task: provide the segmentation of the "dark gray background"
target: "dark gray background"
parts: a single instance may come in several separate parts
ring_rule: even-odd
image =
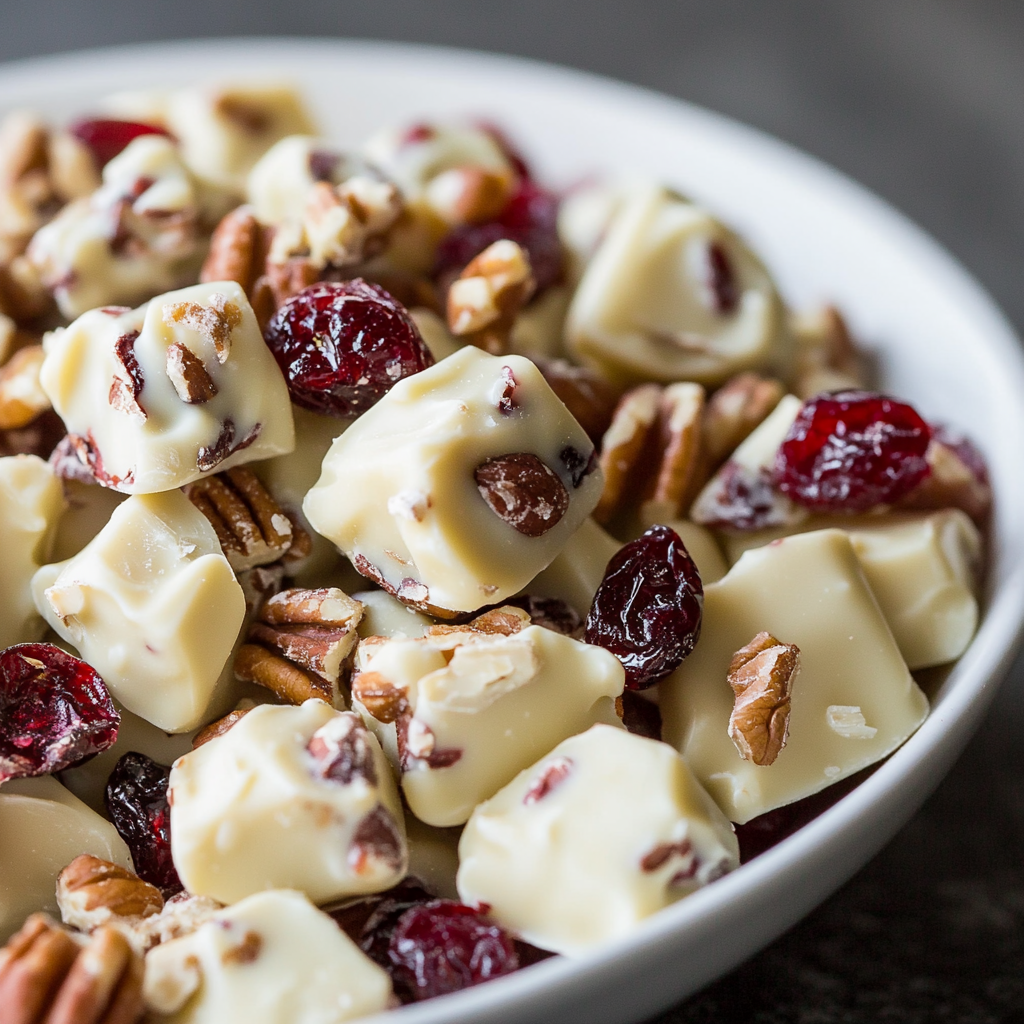
[[[629,80],[702,104],[767,130],[834,164],[893,202],[947,245],[988,288],[1024,333],[1024,10],[1019,0],[607,0],[571,3],[554,0],[375,0],[374,4],[308,0],[0,0],[0,60],[130,41],[233,35],[356,36],[451,44],[546,59]],[[833,899],[754,960],[664,1017],[660,1024],[718,1021],[817,1024],[873,1022],[1024,1022],[1024,754],[1018,739],[1024,724],[1024,664],[1018,661],[987,722],[952,774],[894,842]]]

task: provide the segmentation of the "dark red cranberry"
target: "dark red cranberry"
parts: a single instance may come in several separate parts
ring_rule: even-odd
[[[396,989],[408,994],[414,1002],[454,992],[511,973],[519,968],[519,960],[514,941],[507,933],[478,910],[450,900],[435,900],[406,910],[397,921],[388,948],[388,956]]]
[[[161,135],[169,137],[169,133],[163,128],[150,124],[113,119],[93,118],[85,118],[71,124],[68,131],[90,150],[98,166],[101,170],[107,163],[122,152],[134,139],[146,135]]]
[[[388,957],[388,949],[396,926],[402,915],[412,907],[429,902],[435,898],[416,879],[409,877],[397,886],[385,892],[331,912],[332,916],[369,957],[386,969],[390,970],[391,963]]]
[[[722,244],[716,241],[709,244],[707,251],[707,266],[706,283],[713,310],[721,315],[728,315],[735,312],[740,303],[740,291],[731,260]]]
[[[784,497],[776,490],[771,473],[763,469],[752,470],[735,462],[727,462],[719,472],[715,489],[701,500],[701,521],[704,525],[740,531],[752,531],[786,523],[791,507]]]
[[[129,752],[119,759],[108,780],[105,797],[106,807],[112,821],[131,852],[136,874],[156,887],[167,897],[183,889],[171,857],[170,812],[168,797],[168,783],[170,768],[159,764],[139,752]]]
[[[89,665],[53,645],[40,643],[25,643],[12,646],[0,652],[0,783],[10,779],[46,775],[68,768],[110,747],[116,741],[120,720],[103,680]]]
[[[357,278],[340,283],[322,282],[310,286],[283,304],[268,324],[264,338],[284,373],[293,402],[314,411],[340,417],[356,417],[374,405],[400,380],[429,367],[434,360],[406,309],[380,286]]]
[[[509,239],[518,243],[528,253],[536,286],[535,295],[561,282],[563,274],[563,255],[557,232],[558,198],[529,179],[522,179],[502,213],[494,221],[457,227],[439,242],[435,266],[435,278],[445,286],[476,256],[495,241]]]
[[[900,499],[929,474],[926,453],[931,436],[931,429],[911,406],[877,393],[852,390],[819,395],[805,402],[776,455],[775,472],[778,488],[795,502],[818,512],[859,512]]]
[[[703,601],[703,589],[698,570],[677,533],[666,526],[654,526],[639,538],[623,546],[610,561],[596,594],[586,622],[585,642],[603,647],[617,656],[625,668],[627,689],[643,690],[671,673],[693,649],[700,635]]]
[[[581,620],[578,612],[562,599],[529,595],[521,595],[510,599],[504,603],[524,609],[531,617],[531,625],[538,625],[564,635],[572,635],[580,628]]]

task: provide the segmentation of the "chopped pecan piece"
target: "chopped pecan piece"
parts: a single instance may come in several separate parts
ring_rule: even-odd
[[[236,281],[249,296],[257,279],[262,274],[269,242],[269,232],[261,226],[250,207],[244,204],[231,211],[223,217],[212,235],[209,252],[201,270],[199,280],[203,282]]]
[[[732,378],[712,395],[704,410],[702,437],[702,467],[709,477],[753,430],[774,410],[785,393],[781,381],[746,372]]]
[[[607,523],[619,509],[627,494],[633,490],[634,479],[654,436],[660,408],[662,389],[658,384],[642,385],[627,392],[617,406],[611,423],[603,438],[600,463],[604,476],[604,486],[600,501],[592,514],[598,523]]]
[[[187,485],[184,492],[210,522],[217,534],[226,557],[234,570],[240,572],[275,562],[287,552],[292,543],[293,529],[291,521],[251,470],[244,467],[236,467]]]
[[[767,632],[761,632],[732,656],[728,672],[728,681],[734,692],[735,700],[729,723],[729,734],[742,758],[761,766],[770,766],[787,743],[791,702],[791,688],[800,665],[800,650],[795,645],[782,643]]]
[[[166,364],[167,374],[179,398],[187,404],[203,404],[217,395],[218,389],[201,359],[181,343],[174,343],[167,349]]]
[[[192,749],[194,750],[208,742],[228,732],[242,718],[252,709],[253,705],[249,707],[240,707],[206,726],[195,735],[192,741]]]
[[[938,510],[948,508],[959,508],[981,527],[986,524],[992,505],[992,489],[982,457],[966,439],[952,433],[945,428],[941,427],[935,429],[926,454],[926,459],[931,472],[899,503],[900,507],[925,510]]]
[[[45,356],[41,345],[30,345],[15,352],[9,361],[0,368],[0,429],[17,429],[25,427],[50,408],[51,404],[40,383],[40,369]]]
[[[475,224],[491,220],[499,215],[506,205],[516,181],[510,173],[472,165],[465,165],[447,170],[436,176],[429,185],[428,194],[432,207],[451,224]]]
[[[384,724],[391,724],[406,712],[408,707],[405,689],[396,686],[379,673],[372,671],[356,673],[351,680],[351,690],[353,697],[361,703],[372,717]]]
[[[529,611],[512,605],[505,605],[484,612],[463,625],[439,624],[428,627],[425,636],[439,636],[469,632],[503,635],[513,635],[532,623]]]
[[[90,932],[102,925],[117,921],[133,921],[159,913],[165,902],[159,890],[132,872],[110,862],[83,853],[62,870],[57,880],[56,897],[64,923],[85,932]]]
[[[163,321],[168,325],[180,324],[203,335],[213,344],[219,364],[225,363],[230,353],[231,332],[242,323],[242,310],[219,293],[210,296],[210,306],[192,302],[183,302],[164,305],[162,312]]]
[[[699,458],[704,400],[704,389],[700,384],[682,382],[669,385],[662,393],[658,421],[658,464],[652,483],[646,489],[650,496],[643,502],[641,514],[644,522],[664,522],[678,517],[693,492]]]
[[[793,392],[803,400],[824,391],[864,388],[867,376],[863,359],[857,350],[844,318],[834,306],[828,306],[815,313],[798,316],[793,319],[792,326],[797,343],[793,379]]]
[[[447,321],[452,333],[493,354],[504,354],[508,349],[509,338],[516,316],[536,288],[528,254],[516,243],[507,239],[502,239],[490,245],[467,265],[449,288],[447,300]]]
[[[147,413],[138,400],[145,386],[145,380],[143,372],[134,351],[134,347],[139,335],[139,331],[132,331],[119,337],[115,343],[115,355],[121,366],[121,372],[114,376],[109,393],[109,403],[114,409],[145,422]]]
[[[235,674],[239,679],[265,686],[283,699],[297,704],[315,696],[332,704],[337,700],[343,667],[358,638],[356,628],[362,616],[362,605],[337,588],[309,590],[294,588],[280,592],[266,601],[249,631],[246,643],[239,649],[235,663]]]

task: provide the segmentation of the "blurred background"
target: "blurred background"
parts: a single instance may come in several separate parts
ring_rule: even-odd
[[[743,0],[519,0],[507,4],[466,0],[173,0],[1,0],[0,59],[11,60],[84,47],[192,37],[266,35],[369,37],[460,46],[528,56],[625,79],[714,109],[772,133],[840,168],[890,201],[940,240],[981,280],[1024,334],[1024,4],[1017,0],[863,0],[854,3],[790,0],[753,4]],[[864,871],[807,920],[743,967],[661,1018],[658,1024],[730,1021],[739,1024],[902,1022],[1024,1022],[1024,743],[1024,662],[1017,662],[984,728],[924,809]]]

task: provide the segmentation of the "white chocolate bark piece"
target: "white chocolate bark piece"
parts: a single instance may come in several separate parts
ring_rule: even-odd
[[[55,895],[57,876],[77,855],[87,853],[132,870],[132,860],[127,847],[111,823],[85,805],[51,776],[8,781],[0,789],[0,944],[19,929],[28,913],[44,911],[60,918]]]
[[[494,357],[470,345],[428,369],[401,381],[335,441],[323,462],[323,473],[302,506],[312,527],[335,543],[364,574],[411,605],[469,612],[515,594],[551,562],[599,500],[603,477],[591,460],[593,445],[531,361],[515,356]]]
[[[917,729],[928,713],[928,701],[912,679],[862,571],[849,537],[837,529],[787,537],[766,547],[747,552],[720,582],[705,587],[702,632],[695,650],[671,676],[659,685],[664,739],[676,746],[730,820],[741,823],[772,809],[810,795],[889,755]],[[728,733],[734,696],[727,679],[731,657],[762,631],[800,650],[800,669],[792,685],[788,741],[771,765],[760,766],[741,757]],[[871,738],[840,735],[829,724],[829,707],[859,707],[867,726],[876,730]]]
[[[265,344],[245,292],[233,281],[197,285],[159,296],[137,310],[95,309],[51,337],[41,373],[42,385],[76,441],[78,454],[103,484],[133,495],[174,489],[212,472],[290,452],[294,446],[294,428],[285,379]]]
[[[362,641],[356,655],[357,676],[352,681],[353,706],[381,738],[382,745],[401,774],[402,789],[413,813],[427,824],[444,827],[463,824],[478,803],[490,797],[522,770],[561,740],[610,717],[612,700],[623,692],[624,673],[620,662],[610,653],[538,626],[528,626],[510,635],[479,632],[471,628],[446,628],[418,640]]]
[[[668,745],[598,724],[585,733],[566,740],[473,812],[460,840],[457,885],[463,902],[488,905],[492,917],[531,943],[571,957],[626,935],[647,917],[738,866],[738,844],[732,828],[677,752]]]
[[[194,179],[185,166],[173,141],[160,135],[139,136],[103,168],[103,186],[88,197],[71,202],[33,237],[27,256],[54,295],[63,314],[71,319],[100,306],[137,303],[195,279],[205,253],[205,236],[200,224],[200,201]]]
[[[393,996],[389,975],[369,959],[328,916],[315,908],[299,891],[275,890],[256,894],[214,916],[192,933],[158,946],[147,955],[144,994],[146,1006],[155,1020],[172,1024],[334,1024],[386,1010]]]
[[[126,495],[96,484],[88,484],[75,480],[62,480],[66,508],[57,525],[50,560],[57,562],[64,561],[79,553],[100,531],[107,523],[116,508],[126,499]]]
[[[560,358],[563,354],[563,329],[572,293],[567,287],[557,286],[546,290],[522,309],[516,317],[509,339],[509,351],[529,357]]]
[[[629,193],[629,182],[589,181],[571,190],[559,205],[557,227],[559,237],[566,255],[571,280],[577,282],[603,241],[608,229]],[[644,189],[644,183],[634,183],[634,188]]]
[[[634,189],[613,220],[581,279],[569,311],[565,337],[570,352],[623,385],[652,378],[666,382],[686,380],[713,385],[744,369],[764,368],[786,362],[789,348],[781,301],[764,266],[739,238],[708,213],[659,186]]]
[[[167,732],[186,732],[200,725],[245,615],[245,599],[209,522],[179,490],[163,494],[134,496],[116,508],[107,525],[85,549],[66,562],[43,566],[32,579],[32,595],[41,614],[60,636],[74,645],[103,678],[113,695],[131,711]]]
[[[3,567],[0,571],[0,650],[16,643],[39,639],[45,627],[38,615],[32,597],[30,586],[33,575],[49,556],[53,534],[64,508],[61,486],[47,463],[32,454],[0,458],[0,532],[4,545]]]
[[[424,307],[414,307],[408,311],[435,361],[439,362],[465,346],[465,341],[457,338],[449,331],[447,322],[434,311]]]
[[[434,623],[430,618],[401,603],[394,597],[381,590],[353,592],[353,598],[363,604],[363,616],[358,625],[358,633],[361,638],[373,636],[414,638],[422,636]]]
[[[565,601],[583,617],[587,614],[606,571],[608,563],[621,547],[621,543],[604,530],[596,521],[588,517],[566,543],[562,550],[546,569],[542,570],[524,590],[533,596],[558,598]]]
[[[382,891],[404,878],[408,858],[401,805],[391,771],[376,739],[352,712],[338,712],[315,698],[298,707],[265,705],[252,709],[227,732],[180,758],[172,768],[170,784],[174,863],[187,890],[231,904],[263,889],[285,887],[301,890],[319,905],[350,895]]]

